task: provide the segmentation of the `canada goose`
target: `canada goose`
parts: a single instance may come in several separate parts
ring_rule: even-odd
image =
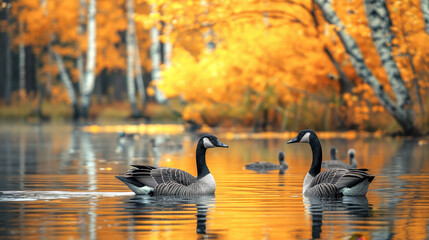
[[[320,142],[316,134],[313,130],[302,130],[296,137],[288,141],[287,144],[294,143],[309,143],[311,147],[313,157],[311,166],[303,182],[303,193],[304,197],[330,197],[353,196],[363,196],[367,193],[369,184],[374,178],[374,176],[368,173],[369,169],[343,169],[339,168],[331,169],[321,172],[322,154],[322,150]]]
[[[123,176],[115,176],[125,184],[136,194],[163,195],[188,196],[195,195],[204,195],[213,194],[215,191],[216,185],[215,181],[206,164],[205,154],[208,148],[221,147],[229,148],[229,147],[219,141],[216,136],[210,135],[205,135],[200,138],[196,148],[196,161],[198,173],[198,177],[197,178],[186,172],[178,169],[165,167],[157,167],[142,165],[132,165],[134,168],[129,169]]]
[[[245,167],[246,169],[255,171],[261,173],[263,173],[274,170],[283,170],[283,173],[288,167],[288,166],[284,159],[285,159],[285,154],[283,151],[279,151],[278,156],[279,164],[277,164],[269,162],[256,162],[248,164]]]
[[[348,169],[357,168],[357,163],[355,157],[355,151],[354,149],[350,149],[348,150],[349,164],[348,164],[337,159],[335,154],[336,150],[335,148],[331,148],[331,160],[325,161],[322,162],[322,168],[328,169],[333,168],[341,168]]]
[[[118,133],[118,142],[119,144],[123,144],[127,142],[128,141],[132,141],[137,140],[139,139],[139,135],[137,134],[127,134],[123,131],[122,131]]]
[[[168,137],[164,138],[151,138],[150,141],[151,146],[153,149],[155,148],[164,153],[168,153],[181,151],[183,149],[183,145],[179,143],[177,143]]]

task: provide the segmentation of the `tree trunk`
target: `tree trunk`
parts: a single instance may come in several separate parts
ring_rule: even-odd
[[[81,109],[82,107],[81,113],[83,118],[88,119],[88,115],[90,104],[90,99],[92,91],[94,87],[95,77],[96,53],[96,0],[90,0],[88,7],[88,22],[87,26],[88,38],[88,47],[87,51],[85,77],[83,86],[83,90],[81,98]]]
[[[26,82],[25,75],[25,49],[23,36],[24,32],[24,24],[25,23],[21,22],[19,24],[20,35],[19,44],[19,91],[20,97],[25,91],[25,80]]]
[[[114,100],[119,102],[123,100],[123,72],[119,70],[114,70],[112,74],[113,82],[113,88]]]
[[[161,54],[160,50],[159,31],[156,24],[151,28],[150,32],[151,40],[150,55],[152,63],[152,81],[154,81],[155,95],[155,100],[159,103],[163,103],[167,100],[166,99],[162,92],[160,91],[156,85],[156,84],[160,79],[160,68]],[[155,7],[153,4],[151,7],[151,13],[155,13]]]
[[[62,56],[57,53],[54,53],[54,54],[59,72],[60,73],[60,77],[65,86],[69,96],[70,101],[72,106],[73,114],[73,120],[78,120],[79,116],[78,109],[78,105],[76,95],[73,84],[65,68],[63,63]]]
[[[352,88],[352,85],[348,77],[343,70],[340,64],[336,60],[327,46],[324,46],[324,51],[333,64],[337,71],[339,76],[338,78],[340,85],[340,93],[341,95],[345,93],[346,92],[351,92]],[[319,27],[319,23],[315,12],[316,11],[316,7],[315,6],[314,1],[312,1],[312,7],[311,9],[304,7],[303,8],[308,11],[311,16],[316,29]]]
[[[132,117],[139,117],[140,115],[139,111],[137,107],[135,89],[134,75],[135,53],[135,44],[134,42],[135,38],[134,33],[135,35],[134,16],[134,0],[127,0],[127,13],[128,25],[126,33],[126,38],[127,60],[127,91],[128,99],[130,102],[132,110]]]
[[[11,61],[12,61],[11,57],[10,42],[10,38],[9,34],[8,27],[10,24],[8,16],[10,7],[10,0],[5,0],[7,1],[3,1],[3,5],[4,3],[6,7],[2,7],[0,13],[0,21],[5,23],[4,24],[5,28],[1,29],[3,30],[2,36],[3,34],[4,41],[3,39],[4,44],[3,51],[4,51],[4,55],[2,56],[4,60],[4,77],[4,90],[3,88],[4,92],[5,103],[9,106],[11,99],[12,76]]]
[[[50,98],[51,94],[52,86],[53,83],[53,79],[52,75],[49,70],[48,72],[45,72],[46,80],[46,86],[47,98]],[[47,49],[48,53],[48,66],[52,66],[53,65],[53,61],[52,40],[48,43]],[[53,38],[52,36],[51,38]]]
[[[25,84],[27,93],[35,92],[35,94],[38,90],[37,71],[37,56],[34,54],[32,46],[26,46],[25,49],[25,79],[26,83]]]
[[[425,29],[427,34],[429,34],[429,0],[420,0],[421,6],[423,17],[425,24]]]
[[[78,56],[76,64],[77,65],[78,73],[79,92],[82,93],[84,92],[84,63],[83,59],[84,57],[81,51],[81,47],[79,43],[79,41],[77,41],[78,45],[77,46]],[[78,22],[79,20],[78,29],[78,35],[83,38],[84,31],[85,11],[86,5],[86,1],[84,0],[80,0],[79,11],[79,17]]]
[[[387,74],[389,82],[393,90],[398,106],[405,111],[412,108],[410,96],[394,59],[392,55],[391,41],[393,37],[393,34],[390,29],[392,25],[392,23],[386,6],[384,0],[365,0],[365,9],[368,21],[368,24],[371,30],[371,35],[377,51],[381,59],[382,64]]]
[[[327,22],[336,26],[336,32],[342,43],[352,62],[352,64],[360,77],[373,89],[374,93],[384,107],[395,119],[400,125],[404,131],[404,135],[409,135],[418,134],[418,130],[415,128],[413,120],[406,112],[409,111],[405,108],[408,100],[406,97],[408,91],[405,93],[399,90],[400,86],[396,85],[392,86],[395,93],[401,94],[397,98],[401,105],[397,106],[395,104],[385,91],[383,86],[375,77],[364,61],[363,56],[355,40],[345,31],[345,27],[336,14],[328,0],[315,0],[316,3],[322,11]]]
[[[171,67],[172,48],[171,39],[170,41],[169,35],[171,31],[172,27],[170,24],[168,24],[164,27],[165,29],[165,35],[167,36],[167,40],[165,41],[163,51],[163,55],[164,63],[166,67],[167,68]]]
[[[139,93],[141,100],[142,107],[142,111],[143,115],[145,114],[147,103],[146,94],[146,90],[144,82],[142,70],[140,57],[138,45],[138,39],[136,33],[134,35],[135,56],[135,65],[136,79]]]
[[[5,65],[6,71],[6,76],[5,83],[6,81],[5,88],[5,101],[7,105],[10,105],[11,101],[11,83],[12,79],[11,78],[12,74],[11,69],[11,61],[10,42],[10,38],[8,32],[6,35],[6,48],[5,46],[6,52],[6,67]]]
[[[352,88],[351,82],[343,70],[340,65],[333,56],[330,50],[325,46],[324,49],[325,52],[329,58],[336,69],[339,75],[338,80],[339,80],[340,88],[340,94],[342,95],[347,92],[351,92]]]
[[[382,64],[387,74],[390,86],[392,87],[396,100],[396,104],[399,110],[397,111],[401,117],[403,124],[410,125],[408,124],[414,125],[414,113],[412,109],[412,104],[410,95],[405,85],[399,70],[392,55],[392,44],[393,34],[391,31],[392,24],[387,7],[384,0],[365,0],[364,4],[369,26],[371,30],[371,35]],[[409,126],[403,126],[404,130],[411,127]]]

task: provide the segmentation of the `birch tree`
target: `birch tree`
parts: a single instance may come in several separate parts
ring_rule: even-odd
[[[19,84],[20,94],[23,94],[25,90],[25,54],[24,35],[23,37],[24,31],[24,23],[20,21],[19,26],[20,35],[19,44]]]
[[[151,41],[150,53],[150,57],[152,62],[152,81],[157,82],[160,80],[160,74],[161,54],[159,36],[159,31],[157,26],[157,22],[155,22],[150,31]],[[157,86],[153,86],[155,87],[155,100],[159,103],[163,103],[167,100],[166,99],[164,95],[159,89]],[[156,10],[156,6],[152,5],[151,8],[151,13],[154,14]]]
[[[429,0],[422,0],[420,1],[421,5],[421,9],[423,14],[423,18],[425,23],[425,30],[428,35],[429,33]]]
[[[135,37],[134,14],[134,0],[127,0],[127,13],[128,25],[126,33],[126,37],[127,59],[127,91],[128,99],[130,102],[132,110],[132,117],[136,117],[140,116],[139,109],[138,111],[136,100],[135,87],[134,76],[135,54],[136,49],[135,48],[136,44],[135,43]]]
[[[3,2],[1,11],[0,12],[0,22],[5,22],[5,28],[1,29],[3,30],[2,36],[3,34],[4,42],[5,43],[3,48],[4,52],[4,56],[1,57],[3,57],[5,62],[4,67],[5,73],[4,71],[5,85],[4,91],[5,102],[8,106],[9,105],[11,100],[12,78],[11,57],[11,53],[10,49],[11,43],[8,26],[9,26],[9,17],[10,1],[7,0]]]
[[[55,52],[54,54],[58,69],[59,70],[60,78],[64,85],[68,93],[69,97],[73,110],[73,120],[77,120],[79,116],[78,111],[79,113],[78,106],[77,97],[74,89],[73,84],[67,72],[62,59],[62,56]]]
[[[346,31],[344,25],[335,12],[332,7],[330,1],[326,0],[315,0],[316,3],[322,11],[326,21],[336,27],[336,32],[342,43],[358,75],[369,85],[380,102],[389,113],[400,125],[406,135],[418,134],[418,131],[414,125],[414,121],[410,104],[411,104],[408,91],[398,78],[398,74],[392,66],[392,62],[390,62],[391,55],[386,47],[381,46],[388,41],[384,37],[375,43],[379,54],[382,53],[381,58],[389,61],[383,64],[384,68],[389,67],[388,78],[389,76],[389,83],[391,86],[395,95],[397,104],[395,103],[385,91],[383,86],[368,67],[365,62],[359,47],[354,39]],[[376,17],[376,21],[383,26],[387,26],[385,22],[386,18]],[[378,35],[383,30],[378,29],[375,23],[373,25],[372,33]],[[387,12],[383,14],[388,14]]]
[[[84,64],[83,59],[84,57],[81,51],[81,49],[79,41],[78,40],[77,45],[78,57],[76,63],[76,64],[78,72],[79,92],[83,92],[84,88]],[[85,10],[86,5],[86,1],[84,0],[80,0],[79,3],[79,8],[78,29],[78,36],[82,37],[84,33]]]
[[[142,106],[142,110],[143,114],[144,115],[147,103],[146,97],[146,93],[143,76],[141,64],[141,60],[140,55],[138,44],[138,40],[136,32],[135,31],[134,37],[135,55],[134,53],[135,59],[135,67],[136,79],[139,93]]]
[[[88,22],[87,26],[88,38],[88,45],[86,61],[86,65],[83,88],[84,88],[81,94],[81,99],[82,117],[88,118],[88,114],[90,105],[90,99],[92,91],[94,87],[95,79],[96,50],[96,0],[90,0],[88,6]]]

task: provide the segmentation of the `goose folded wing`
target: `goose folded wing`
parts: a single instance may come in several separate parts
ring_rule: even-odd
[[[365,180],[368,180],[368,182],[371,182],[374,178],[375,177],[368,173],[368,169],[349,169],[335,184],[339,190],[345,187],[346,187],[350,188]]]
[[[325,171],[319,173],[312,181],[309,186],[309,188],[322,183],[326,183],[333,184],[337,183],[342,176],[349,170],[346,169],[335,168],[333,169],[329,169]]]
[[[175,182],[182,185],[187,186],[191,184],[196,182],[198,180],[194,176],[182,170],[174,168],[168,168],[162,167],[164,168],[158,168],[151,170],[150,174],[157,184],[167,183],[171,182]]]
[[[319,184],[307,189],[304,194],[305,196],[310,197],[322,197],[337,198],[342,196],[342,194],[339,190],[334,184],[328,183],[321,183]]]

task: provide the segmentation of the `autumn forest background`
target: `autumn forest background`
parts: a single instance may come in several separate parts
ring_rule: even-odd
[[[262,1],[218,0],[197,1],[101,0],[2,0],[0,6],[0,121],[120,121],[185,122],[192,130],[203,126],[240,127],[261,131],[279,131],[312,128],[318,130],[337,130],[352,129],[411,135],[426,134],[429,130],[429,0],[355,0],[337,1],[315,0],[266,0]]]

